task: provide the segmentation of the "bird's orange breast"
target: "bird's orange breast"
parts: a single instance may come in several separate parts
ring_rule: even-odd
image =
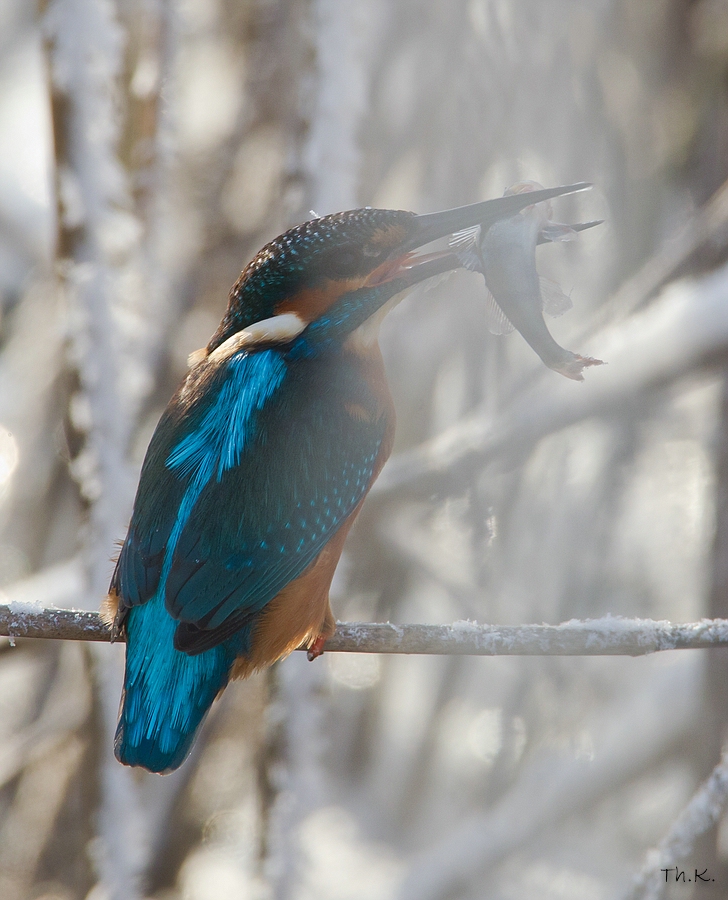
[[[232,671],[232,678],[244,678],[253,672],[264,668],[301,646],[311,646],[317,638],[328,639],[335,631],[335,620],[329,604],[329,589],[348,534],[364,502],[364,497],[332,537],[311,565],[297,578],[284,587],[265,607],[258,620],[249,653],[237,660]],[[348,406],[346,410],[351,418],[374,422],[384,419],[385,431],[368,490],[376,479],[392,451],[395,427],[395,413],[379,347],[376,341],[365,348],[355,342],[343,349],[347,364],[354,367],[358,375],[369,387],[366,398]]]

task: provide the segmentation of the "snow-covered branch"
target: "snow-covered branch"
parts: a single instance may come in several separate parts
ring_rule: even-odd
[[[694,849],[697,839],[717,823],[728,805],[728,750],[724,750],[720,763],[695,793],[658,846],[649,853],[646,862],[624,900],[657,900],[664,895],[668,880],[665,876],[666,870],[670,875],[676,864],[684,861]]]
[[[446,625],[371,623],[338,623],[336,634],[326,643],[326,650],[336,652],[455,655],[623,655],[638,656],[669,649],[699,649],[728,646],[728,620],[718,619],[678,624],[662,621],[607,616],[598,619],[569,621],[558,625],[483,625],[467,621]],[[30,607],[20,604],[0,605],[0,635],[15,638],[42,638],[109,642],[110,632],[97,613],[75,610]]]

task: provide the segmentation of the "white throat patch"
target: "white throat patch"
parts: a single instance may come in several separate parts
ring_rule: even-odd
[[[307,327],[307,323],[294,313],[285,313],[252,324],[246,328],[234,334],[208,355],[206,348],[199,349],[190,354],[187,361],[190,367],[207,359],[214,363],[219,363],[233,355],[244,348],[252,348],[260,344],[275,342],[286,342],[294,339]]]

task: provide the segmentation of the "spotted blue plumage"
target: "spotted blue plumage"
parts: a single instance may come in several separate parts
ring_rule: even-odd
[[[127,613],[128,642],[124,701],[117,732],[116,753],[121,761],[162,772],[180,765],[211,702],[227,681],[234,658],[247,652],[258,619],[273,596],[305,570],[359,503],[371,483],[385,429],[385,421],[352,418],[347,407],[372,408],[371,390],[341,354],[322,351],[302,358],[280,347],[241,353],[190,376],[167,409],[153,437],[143,466],[132,522],[111,583]]]

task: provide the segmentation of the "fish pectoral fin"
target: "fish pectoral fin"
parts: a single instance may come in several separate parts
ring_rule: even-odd
[[[479,248],[479,242],[481,234],[481,225],[476,225],[453,233],[448,243],[464,268],[473,271],[482,272],[483,265]]]
[[[508,334],[514,331],[514,327],[495,299],[492,293],[486,287],[485,291],[486,297],[486,315],[489,332],[495,335],[503,335]]]
[[[539,280],[543,311],[551,317],[559,317],[574,307],[570,297],[565,293],[557,282],[541,276]]]

